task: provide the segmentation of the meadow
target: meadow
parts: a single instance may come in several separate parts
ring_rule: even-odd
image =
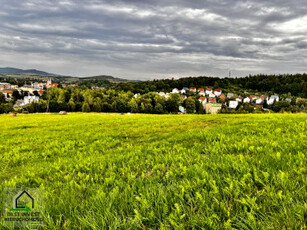
[[[73,113],[63,116],[56,114],[19,114],[15,117],[0,115],[0,191],[7,187],[39,187],[45,190],[45,229],[306,229],[307,215],[307,114],[191,115],[128,115],[89,113]],[[5,228],[0,220],[0,229]]]

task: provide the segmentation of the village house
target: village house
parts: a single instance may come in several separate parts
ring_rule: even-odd
[[[267,104],[270,105],[274,104],[275,100],[277,103],[279,100],[279,96],[275,95],[273,95],[268,99],[267,100]]]
[[[10,89],[13,90],[17,90],[18,89],[18,85],[10,85]]]
[[[226,96],[223,94],[222,94],[218,97],[223,101],[227,100],[226,99]]]
[[[5,97],[6,100],[9,101],[11,100],[13,92],[12,90],[1,90],[1,93],[3,93]]]
[[[207,98],[205,97],[201,97],[198,99],[200,103],[201,103],[204,107],[207,102]]]
[[[196,93],[196,88],[195,87],[191,87],[190,86],[189,91]]]
[[[186,94],[186,90],[184,88],[180,90],[181,95],[182,94]]]
[[[3,90],[7,89],[7,90],[11,89],[11,87],[10,83],[7,83],[3,82],[5,83],[0,83],[0,90]]]
[[[250,103],[251,101],[249,97],[247,97],[243,99],[243,103]]]
[[[235,99],[237,100],[235,101],[242,102],[243,99],[239,97]]]
[[[44,90],[39,90],[38,92],[41,97],[42,95],[45,91],[46,90]]]
[[[209,94],[209,98],[215,98],[217,96],[215,94],[211,93]]]
[[[209,103],[216,103],[216,98],[214,97],[209,97]]]
[[[162,92],[157,93],[160,95],[158,96],[164,97],[167,95],[165,93],[161,91]]]
[[[256,101],[256,105],[257,103],[258,105],[263,103],[263,100],[260,98],[259,97]]]
[[[58,88],[58,84],[56,83],[52,83],[50,85],[49,83],[46,87],[46,88],[55,87],[53,88]]]
[[[216,89],[215,88],[214,93],[216,96],[220,96],[222,94],[222,90],[220,89]]]
[[[33,102],[38,103],[39,101],[39,97],[37,96],[26,96],[24,97],[24,101],[22,105],[22,106],[25,105],[29,104]]]
[[[236,101],[232,100],[233,101],[229,101],[229,108],[232,109],[236,109],[239,103],[240,102]]]
[[[180,91],[176,88],[175,87],[172,91],[172,93],[178,93],[179,95]]]
[[[211,94],[212,93],[212,89],[211,88],[207,88],[205,92],[207,95]]]
[[[199,91],[198,94],[202,96],[205,96],[205,94],[206,96],[205,91]]]
[[[257,99],[257,96],[255,95],[250,95],[249,97],[250,101],[253,101]]]
[[[235,96],[234,95],[233,93],[228,93],[227,96],[227,98],[231,98]]]
[[[200,94],[200,92],[204,92],[204,88],[198,88],[197,90]]]
[[[185,95],[180,95],[180,97],[184,100],[188,97]]]
[[[222,104],[216,103],[207,103],[205,106],[206,113],[209,114],[217,114],[221,108],[222,106]]]

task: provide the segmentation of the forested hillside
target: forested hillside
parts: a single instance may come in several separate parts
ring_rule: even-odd
[[[206,77],[192,77],[176,79],[168,79],[149,81],[134,82],[122,83],[118,84],[113,88],[126,91],[131,91],[135,93],[146,93],[152,91],[163,91],[170,92],[173,88],[194,87],[208,87],[221,88],[227,91],[235,91],[237,92],[247,90],[253,90],[261,92],[269,92],[273,93],[282,94],[290,92],[294,96],[307,97],[307,74],[297,74],[293,75],[262,75],[250,76],[242,78],[228,78]]]

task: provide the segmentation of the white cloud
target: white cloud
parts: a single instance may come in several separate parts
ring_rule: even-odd
[[[287,1],[275,0],[268,1],[260,0],[195,1],[173,0],[144,1],[136,0],[121,0],[117,1],[95,0],[82,1],[62,0],[55,1],[47,0],[2,0],[0,11],[0,57],[1,65],[28,68],[36,68],[52,72],[73,75],[107,74],[124,77],[137,78],[148,78],[168,76],[213,75],[227,76],[229,69],[240,76],[252,73],[281,71],[294,72],[306,70],[305,58],[307,23],[306,8],[300,5],[300,0]]]

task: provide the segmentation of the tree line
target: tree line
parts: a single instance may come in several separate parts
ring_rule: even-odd
[[[178,94],[174,93],[170,93],[167,99],[154,92],[136,95],[132,92],[118,91],[111,89],[101,89],[91,90],[85,87],[77,87],[55,88],[50,88],[44,92],[40,99],[39,103],[32,103],[15,109],[19,112],[27,112],[31,113],[40,112],[57,112],[61,111],[76,112],[115,112],[124,113],[128,112],[137,113],[151,113],[155,114],[178,113],[180,106],[184,107],[187,113],[195,113],[202,114],[206,112],[199,100],[199,95],[188,96],[185,100]],[[282,111],[297,112],[306,111],[307,105],[307,100],[296,102],[295,97],[291,97],[291,102],[285,101],[276,102],[272,105],[268,106],[265,100],[262,107],[278,112]],[[221,113],[241,113],[266,112],[261,107],[255,110],[253,104],[240,103],[236,109],[228,109],[227,105],[231,99],[227,98],[222,107]],[[14,110],[13,104],[25,95],[19,95],[18,91],[14,91],[13,95],[9,103],[5,101],[4,95],[0,92],[0,113],[7,113]],[[218,98],[218,102],[222,102],[220,98]],[[289,98],[289,95],[284,96]]]
[[[130,91],[134,93],[147,93],[153,91],[162,92],[170,92],[174,88],[182,89],[184,87],[210,87],[223,89],[226,92],[242,93],[247,90],[262,92],[265,92],[269,94],[282,94],[291,93],[291,95],[299,97],[307,98],[307,74],[298,74],[290,75],[292,74],[278,75],[266,75],[260,74],[253,76],[249,76],[241,78],[229,78],[207,77],[199,76],[201,77],[191,77],[176,79],[167,79],[148,81],[130,82],[118,84],[112,87],[117,90]]]

